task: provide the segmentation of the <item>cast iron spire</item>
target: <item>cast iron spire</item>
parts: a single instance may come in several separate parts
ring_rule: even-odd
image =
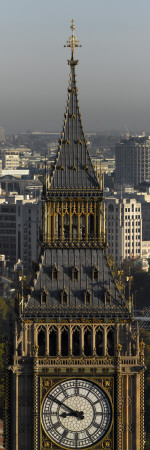
[[[82,123],[81,115],[79,107],[78,92],[76,81],[75,67],[78,63],[78,60],[74,58],[75,48],[81,46],[74,34],[75,26],[74,20],[72,20],[71,25],[72,34],[69,38],[65,46],[71,48],[71,59],[67,60],[70,67],[70,77],[68,91],[68,97],[66,109],[64,116],[64,122],[60,140],[59,141],[58,151],[50,183],[50,190],[57,189],[88,189],[100,191],[100,187],[90,158],[87,146],[87,140],[84,133]]]

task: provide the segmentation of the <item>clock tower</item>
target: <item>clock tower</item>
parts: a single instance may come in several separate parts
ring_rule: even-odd
[[[5,438],[6,450],[84,449],[135,450],[144,450],[143,432],[144,416],[144,343],[139,341],[139,330],[133,326],[132,300],[124,296],[121,284],[117,284],[106,254],[105,208],[101,175],[99,181],[93,168],[89,154],[80,114],[75,70],[78,63],[74,56],[75,48],[80,46],[74,34],[75,25],[73,20],[71,26],[71,36],[65,45],[71,48],[71,58],[68,62],[70,69],[70,77],[67,104],[64,116],[64,123],[55,163],[51,175],[46,171],[42,195],[41,258],[38,271],[29,296],[20,300],[19,313],[15,326],[13,351],[6,350]]]

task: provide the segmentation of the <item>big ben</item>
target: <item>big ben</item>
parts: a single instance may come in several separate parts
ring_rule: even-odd
[[[28,297],[20,300],[19,311],[14,330],[13,350],[6,354],[5,434],[6,450],[84,449],[135,450],[144,450],[144,343],[140,342],[138,326],[133,328],[133,310],[131,297],[125,298],[124,292],[114,279],[114,275],[108,261],[105,227],[105,208],[102,179],[97,177],[90,159],[87,140],[84,134],[78,99],[75,69],[79,61],[75,59],[75,48],[80,46],[75,36],[75,25],[72,19],[71,28],[71,36],[65,45],[71,49],[71,57],[68,62],[70,70],[67,104],[64,116],[64,122],[55,162],[51,175],[46,169],[42,197],[41,228],[41,258],[37,274]]]

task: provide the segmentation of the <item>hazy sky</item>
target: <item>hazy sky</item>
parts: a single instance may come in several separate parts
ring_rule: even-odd
[[[150,130],[150,0],[1,0],[0,18],[0,124],[9,132],[25,131],[28,129],[46,131],[61,131],[66,103],[69,74],[69,67],[66,60],[70,57],[70,49],[62,48],[71,33],[70,22],[73,17],[76,22],[76,35],[82,45],[82,49],[77,49],[76,54],[80,64],[77,68],[77,81],[79,92],[79,100],[83,121],[84,130],[100,131],[110,129]]]

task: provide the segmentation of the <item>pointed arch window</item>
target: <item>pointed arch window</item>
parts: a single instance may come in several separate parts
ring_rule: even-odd
[[[38,356],[45,356],[45,345],[46,341],[45,336],[45,328],[41,327],[38,332]]]
[[[107,347],[108,355],[113,356],[114,356],[115,352],[114,345],[114,330],[115,329],[111,328],[109,330],[108,328],[107,335]]]
[[[69,329],[66,327],[64,327],[61,332],[61,355],[64,356],[69,356]]]
[[[66,289],[64,287],[64,289],[61,293],[61,305],[63,306],[67,306],[68,304],[68,293]]]
[[[87,289],[84,293],[84,304],[87,306],[91,306],[91,292],[88,290]]]
[[[103,356],[103,330],[101,327],[98,327],[96,330],[95,342],[96,348],[96,354],[99,356]]]
[[[78,270],[77,266],[73,266],[75,267],[72,269],[72,281],[79,281],[79,268]]]
[[[104,298],[105,306],[107,305],[111,305],[111,294],[109,290],[106,290],[104,294]]]
[[[52,327],[51,329],[50,327],[49,340],[49,355],[52,356],[57,356],[58,342],[58,331],[56,327]]]
[[[52,281],[55,281],[53,280],[58,281],[58,267],[56,265],[56,263],[52,269]]]
[[[92,329],[88,327],[86,329],[85,327],[84,334],[84,354],[87,356],[91,356],[92,354]]]
[[[47,300],[48,292],[44,289],[42,290],[41,291],[41,305],[45,305],[44,304],[46,305],[47,304]]]
[[[81,331],[80,327],[77,326],[73,328],[72,337],[72,352],[74,356],[80,356],[81,352]]]
[[[95,266],[92,271],[92,281],[99,281],[99,271],[97,267]]]

